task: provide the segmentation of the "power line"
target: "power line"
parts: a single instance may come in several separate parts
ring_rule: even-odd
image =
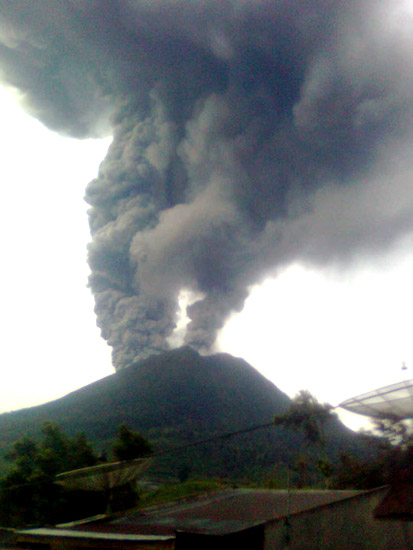
[[[178,452],[190,448],[204,444],[220,440],[228,439],[235,436],[255,431],[266,428],[275,426],[274,422],[270,422],[272,423],[261,424],[240,430],[235,431],[215,436],[202,440],[187,444],[182,446],[176,447],[155,453],[151,455],[147,455],[141,458],[156,458],[156,457],[175,452]]]
[[[149,458],[153,459],[164,455],[182,451],[191,448],[216,441],[228,439],[235,436],[275,426],[274,422],[251,426],[244,429],[226,433],[211,437],[181,446],[168,449],[148,455],[144,455],[139,458]],[[6,487],[7,490],[13,489],[17,489],[30,486],[40,485],[46,481],[52,481],[47,479],[40,479],[35,481]]]

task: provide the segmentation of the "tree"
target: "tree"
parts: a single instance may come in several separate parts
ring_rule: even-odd
[[[121,424],[118,429],[117,437],[111,447],[114,458],[119,461],[130,460],[151,455],[153,451],[151,443],[138,433],[129,429],[125,424]]]
[[[26,436],[14,443],[11,450],[4,456],[12,465],[11,470],[0,480],[0,515],[3,523],[11,525],[23,525],[39,523],[53,523],[57,517],[65,498],[64,491],[54,483],[55,475],[64,471],[96,464],[98,460],[97,456],[83,434],[79,434],[73,438],[69,438],[57,424],[46,422],[41,429],[42,436],[39,442]]]
[[[333,472],[333,466],[326,456],[325,447],[324,428],[328,422],[332,420],[335,416],[332,412],[332,407],[328,404],[321,404],[309,391],[300,391],[291,402],[289,409],[283,415],[277,415],[274,419],[274,424],[280,426],[301,432],[304,436],[307,447],[294,463],[292,470],[295,485],[300,488],[312,483],[311,472],[315,478],[316,483],[320,482],[320,475],[322,476],[326,485]],[[320,455],[318,459],[314,456],[314,450]]]
[[[324,441],[323,430],[325,423],[336,416],[332,412],[332,407],[328,404],[321,404],[310,392],[302,390],[294,397],[289,408],[285,414],[275,416],[274,421],[274,425],[282,425],[288,428],[301,431],[309,442],[323,444]]]
[[[152,454],[153,450],[151,444],[142,436],[138,433],[129,429],[125,424],[121,424],[118,428],[117,436],[111,447],[112,453],[115,460],[120,461],[126,461],[146,457]],[[132,507],[136,504],[139,498],[139,493],[136,484],[133,480],[118,488],[110,494],[110,508],[119,510]]]
[[[72,442],[68,437],[61,429],[59,425],[51,422],[46,422],[42,427],[41,431],[42,435],[42,439],[38,444],[37,455],[36,459],[38,472],[45,476],[53,478],[58,473],[71,469],[71,459],[72,451],[71,446]]]
[[[397,418],[383,418],[381,419],[373,419],[373,433],[375,433],[386,440],[395,447],[406,451],[409,447],[413,447],[413,426],[411,421]]]
[[[93,448],[87,439],[85,433],[78,433],[72,440],[70,448],[69,461],[70,469],[77,469],[85,467],[93,466],[97,464],[97,462],[101,461],[101,457],[97,457],[97,456]]]
[[[0,524],[14,527],[43,524],[54,524],[104,512],[102,495],[84,491],[68,491],[55,483],[55,476],[63,472],[96,465],[99,461],[98,457],[85,435],[79,434],[70,438],[56,423],[46,422],[42,427],[40,440],[35,440],[26,436],[14,443],[11,449],[5,456],[8,461],[12,463],[10,470],[0,481]],[[150,443],[139,434],[128,429],[125,425],[120,425],[116,439],[112,446],[113,454],[116,460],[128,460],[150,455],[153,451]],[[113,500],[119,510],[123,506],[132,506],[136,500],[135,487],[130,484],[116,490]]]
[[[374,432],[366,435],[378,452],[374,457],[364,460],[345,453],[341,455],[339,464],[330,484],[331,488],[346,489],[369,489],[392,483],[405,475],[413,476],[413,441],[411,427],[408,422],[395,419],[384,418],[379,420],[374,420]]]
[[[346,453],[341,453],[340,460],[336,472],[331,480],[330,487],[336,489],[370,489],[378,487],[386,483],[386,474],[384,470],[385,465],[382,460],[378,459],[372,460],[363,460]]]

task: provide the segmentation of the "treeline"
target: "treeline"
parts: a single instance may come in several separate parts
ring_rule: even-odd
[[[105,453],[99,456],[83,433],[70,437],[56,424],[47,421],[42,427],[40,440],[25,436],[15,442],[5,458],[13,465],[0,481],[0,525],[7,526],[50,525],[106,512],[107,496],[101,492],[79,491],[70,491],[55,483],[55,476],[60,473],[97,465],[108,460],[121,461],[150,455],[153,451],[150,443],[139,434],[131,430],[124,425],[119,426],[117,435],[111,445],[109,458]],[[121,508],[134,505],[137,499],[135,488],[130,484],[117,490],[112,497],[112,506]]]
[[[198,475],[199,467],[197,461],[211,465],[211,448],[228,455],[228,471],[236,472],[239,465],[247,460],[252,466],[252,475],[241,479],[223,473],[218,462],[215,469],[215,480],[236,482],[240,486],[252,483],[273,488],[287,488],[369,489],[391,483],[395,475],[409,467],[413,460],[412,435],[404,423],[383,421],[377,427],[381,437],[365,436],[372,452],[370,457],[362,457],[343,451],[335,461],[331,459],[328,432],[335,429],[337,423],[331,406],[319,403],[309,392],[302,392],[292,400],[289,410],[273,419],[277,429],[289,432],[299,444],[294,455],[289,454],[289,449],[278,449],[281,460],[275,463],[272,472],[268,470],[266,453],[271,453],[273,449],[272,440],[256,445],[250,433],[235,438],[209,437],[208,444],[192,446],[196,441],[180,440],[180,447],[192,447],[178,453],[172,448],[157,457],[155,472],[159,470],[159,464],[165,460],[181,482],[206,478]],[[63,472],[96,465],[105,461],[121,461],[152,455],[152,446],[145,438],[121,424],[116,436],[109,446],[108,454],[98,455],[84,434],[69,437],[56,423],[44,423],[38,440],[25,436],[15,442],[5,457],[12,466],[0,481],[0,526],[52,525],[106,512],[108,494],[87,491],[68,491],[55,483],[55,476]],[[133,483],[115,490],[111,495],[112,511],[129,508],[136,505],[139,496]]]
[[[374,434],[365,433],[366,442],[370,444],[372,452],[370,458],[361,458],[348,452],[341,452],[338,461],[332,462],[328,457],[325,434],[332,425],[335,415],[330,405],[320,403],[309,392],[301,391],[291,402],[289,409],[283,415],[277,415],[274,420],[275,424],[299,432],[303,435],[303,442],[300,454],[289,468],[288,483],[297,488],[322,486],[329,489],[370,489],[393,483],[400,476],[413,475],[412,465],[413,461],[413,439],[412,426],[406,421],[395,419],[374,420]],[[277,478],[272,481],[273,486],[277,484]]]

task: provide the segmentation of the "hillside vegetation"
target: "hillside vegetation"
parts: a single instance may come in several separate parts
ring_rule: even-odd
[[[223,353],[205,357],[186,347],[154,356],[69,394],[62,398],[43,405],[0,415],[0,431],[3,451],[7,450],[12,442],[26,434],[37,437],[44,421],[55,421],[69,434],[84,433],[94,444],[98,452],[106,451],[120,423],[126,424],[150,440],[156,453],[233,431],[271,422],[275,416],[286,411],[290,404],[290,398],[243,360]],[[185,469],[187,476],[239,479],[256,479],[281,463],[294,462],[300,454],[304,439],[298,434],[284,428],[274,427],[164,455],[154,460],[153,473],[159,476],[176,477]],[[334,461],[342,451],[359,454],[367,452],[364,439],[346,428],[335,419],[334,424],[328,428],[327,441],[328,456]]]

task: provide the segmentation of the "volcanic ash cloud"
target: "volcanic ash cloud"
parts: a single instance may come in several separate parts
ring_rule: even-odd
[[[231,312],[241,310],[250,285],[294,261],[320,265],[351,262],[355,257],[377,253],[413,231],[413,193],[411,184],[413,11],[407,1],[258,1],[74,0],[34,1],[3,0],[0,18],[0,67],[2,79],[24,92],[26,108],[56,132],[81,137],[113,135],[112,144],[96,178],[86,189],[92,238],[89,249],[90,281],[102,335],[113,348],[114,363],[117,369],[165,348],[176,324],[178,299],[183,290],[198,298],[186,311],[190,319],[184,341],[207,352]]]

